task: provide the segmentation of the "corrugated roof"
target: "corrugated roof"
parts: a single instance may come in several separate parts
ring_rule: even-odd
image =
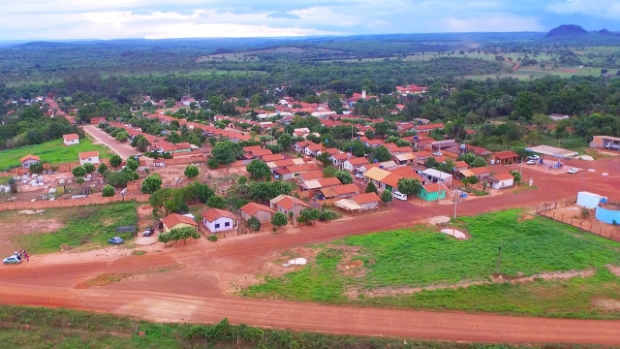
[[[380,201],[379,195],[378,197],[376,193],[373,192],[369,192],[371,193],[367,193],[354,196],[352,199],[354,201],[358,204],[363,204]]]

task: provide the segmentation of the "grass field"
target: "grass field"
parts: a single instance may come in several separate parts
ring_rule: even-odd
[[[54,232],[39,232],[35,231],[22,235],[17,235],[19,245],[34,253],[40,253],[57,252],[63,243],[73,247],[96,248],[106,245],[109,238],[119,235],[125,239],[131,239],[131,234],[120,234],[115,232],[115,227],[130,225],[136,226],[138,222],[136,207],[134,202],[123,203],[97,206],[86,206],[74,208],[46,210],[42,215],[34,215],[28,218],[32,220],[40,219],[46,221],[53,220],[61,224],[60,228]],[[0,219],[7,213],[14,214],[16,212],[1,212]]]
[[[334,244],[359,247],[361,252],[352,254],[339,248],[322,248],[314,263],[298,271],[287,274],[281,278],[267,279],[265,283],[249,287],[242,293],[250,296],[336,303],[353,303],[382,306],[471,310],[542,316],[620,318],[620,311],[608,311],[602,304],[620,304],[620,279],[607,270],[607,264],[620,264],[620,244],[583,233],[572,227],[539,217],[529,217],[524,221],[522,211],[511,210],[458,219],[457,223],[473,237],[466,241],[459,241],[426,227],[349,237]],[[594,276],[548,281],[541,277],[519,285],[507,283],[490,283],[452,289],[445,287],[459,283],[488,282],[497,269],[498,249],[500,241],[502,245],[501,274],[506,278],[530,276],[544,273],[592,270]],[[347,259],[363,261],[363,266],[357,273],[343,272],[338,264]],[[419,290],[407,293],[412,288],[440,286],[433,290]],[[384,296],[371,298],[379,290]],[[351,298],[351,290],[355,290],[357,297]]]
[[[324,348],[339,349],[362,348],[392,348],[396,349],[413,348],[458,349],[509,349],[522,347],[506,344],[492,344],[455,342],[422,341],[405,338],[340,336],[314,333],[251,327],[246,325],[232,325],[225,319],[214,325],[172,324],[161,324],[137,320],[133,318],[79,311],[11,306],[0,306],[0,340],[8,348],[49,349],[82,349],[86,348],[131,349],[154,349],[219,348],[223,349],[234,348]],[[542,346],[526,345],[528,349],[544,348],[548,349],[557,348],[568,349],[567,345],[546,345]],[[144,332],[141,337],[138,332]]]
[[[102,145],[96,145],[88,138],[83,138],[78,145],[65,146],[62,139],[51,141],[36,145],[27,146],[6,150],[0,151],[0,171],[20,166],[20,158],[30,154],[39,156],[43,162],[47,162],[51,164],[71,162],[78,162],[78,153],[81,152],[97,150],[100,154],[100,158],[109,158],[113,153],[106,147]]]

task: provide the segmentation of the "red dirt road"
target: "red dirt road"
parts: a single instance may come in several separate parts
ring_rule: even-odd
[[[247,299],[226,294],[223,289],[226,278],[232,275],[242,278],[258,273],[277,252],[295,245],[328,241],[345,236],[409,226],[437,215],[453,215],[453,205],[419,204],[408,202],[394,202],[392,210],[314,226],[295,232],[276,234],[262,233],[222,239],[215,244],[203,241],[181,245],[140,256],[112,256],[108,250],[94,254],[61,254],[34,256],[28,264],[0,267],[0,303],[73,308],[136,316],[159,321],[215,322],[227,317],[231,322],[299,330],[366,335],[389,335],[442,340],[527,343],[548,342],[606,344],[620,344],[620,321],[568,320],[474,314],[333,306],[272,300]],[[582,189],[616,198],[620,176],[620,159],[609,159],[595,164],[579,161],[566,165],[582,168],[594,167],[596,172],[583,172],[577,175],[561,174],[544,174],[539,169],[523,166],[523,179],[533,178],[538,189],[515,194],[507,193],[496,197],[467,200],[458,205],[458,215],[469,215],[514,207],[532,208],[538,204],[576,197],[576,190]],[[87,281],[106,273],[111,274],[129,273],[131,278],[107,286],[84,288]],[[508,168],[498,167],[496,172],[505,172]]]
[[[138,152],[131,147],[130,143],[122,143],[117,140],[109,135],[105,132],[96,126],[92,125],[81,126],[82,129],[97,141],[111,149],[115,153],[121,157],[122,159],[126,159],[133,155],[134,155]]]

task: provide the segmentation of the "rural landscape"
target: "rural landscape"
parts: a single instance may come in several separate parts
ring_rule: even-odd
[[[0,46],[0,252],[0,340],[12,348],[608,348],[620,345],[620,33],[568,24],[547,31],[348,35],[259,38],[197,38],[3,42]]]

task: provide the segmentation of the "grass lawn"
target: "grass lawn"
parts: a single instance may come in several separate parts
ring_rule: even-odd
[[[31,219],[55,220],[64,225],[55,232],[48,233],[35,231],[27,234],[17,236],[19,245],[34,253],[40,253],[57,252],[63,243],[73,247],[96,248],[108,244],[107,239],[118,235],[127,240],[132,238],[132,234],[120,234],[115,232],[115,227],[130,225],[137,226],[138,220],[135,202],[124,203],[96,206],[87,206],[72,208],[47,210],[41,215],[32,215]],[[8,212],[14,214],[16,212]]]
[[[325,248],[318,255],[315,263],[279,278],[267,279],[265,283],[249,287],[242,294],[252,296],[335,303],[353,303],[382,306],[471,310],[546,316],[579,317],[605,317],[620,318],[620,311],[608,312],[593,305],[598,299],[620,303],[620,279],[607,270],[606,264],[620,264],[620,244],[580,232],[573,227],[542,218],[521,220],[521,210],[510,210],[471,217],[462,217],[455,223],[471,234],[471,240],[459,241],[426,227],[349,237],[334,244],[360,247],[360,253],[354,254],[335,248]],[[501,274],[508,277],[527,276],[548,272],[596,270],[594,276],[550,281],[540,279],[519,285],[506,283],[471,286],[467,288],[428,290],[407,295],[397,292],[390,296],[372,298],[365,295],[374,290],[391,290],[440,285],[449,285],[465,281],[488,281],[497,268],[498,248],[501,240],[502,248]],[[360,259],[363,263],[363,273],[344,273],[338,270],[338,265],[347,254],[353,260]],[[352,289],[359,291],[360,297],[350,300],[344,293]]]
[[[20,166],[20,158],[30,154],[39,156],[43,162],[47,162],[51,164],[71,162],[78,162],[78,153],[81,152],[97,150],[100,154],[100,158],[108,158],[113,154],[105,145],[94,145],[89,138],[81,138],[79,145],[65,146],[62,139],[51,141],[36,145],[27,146],[6,150],[0,151],[0,171]]]

